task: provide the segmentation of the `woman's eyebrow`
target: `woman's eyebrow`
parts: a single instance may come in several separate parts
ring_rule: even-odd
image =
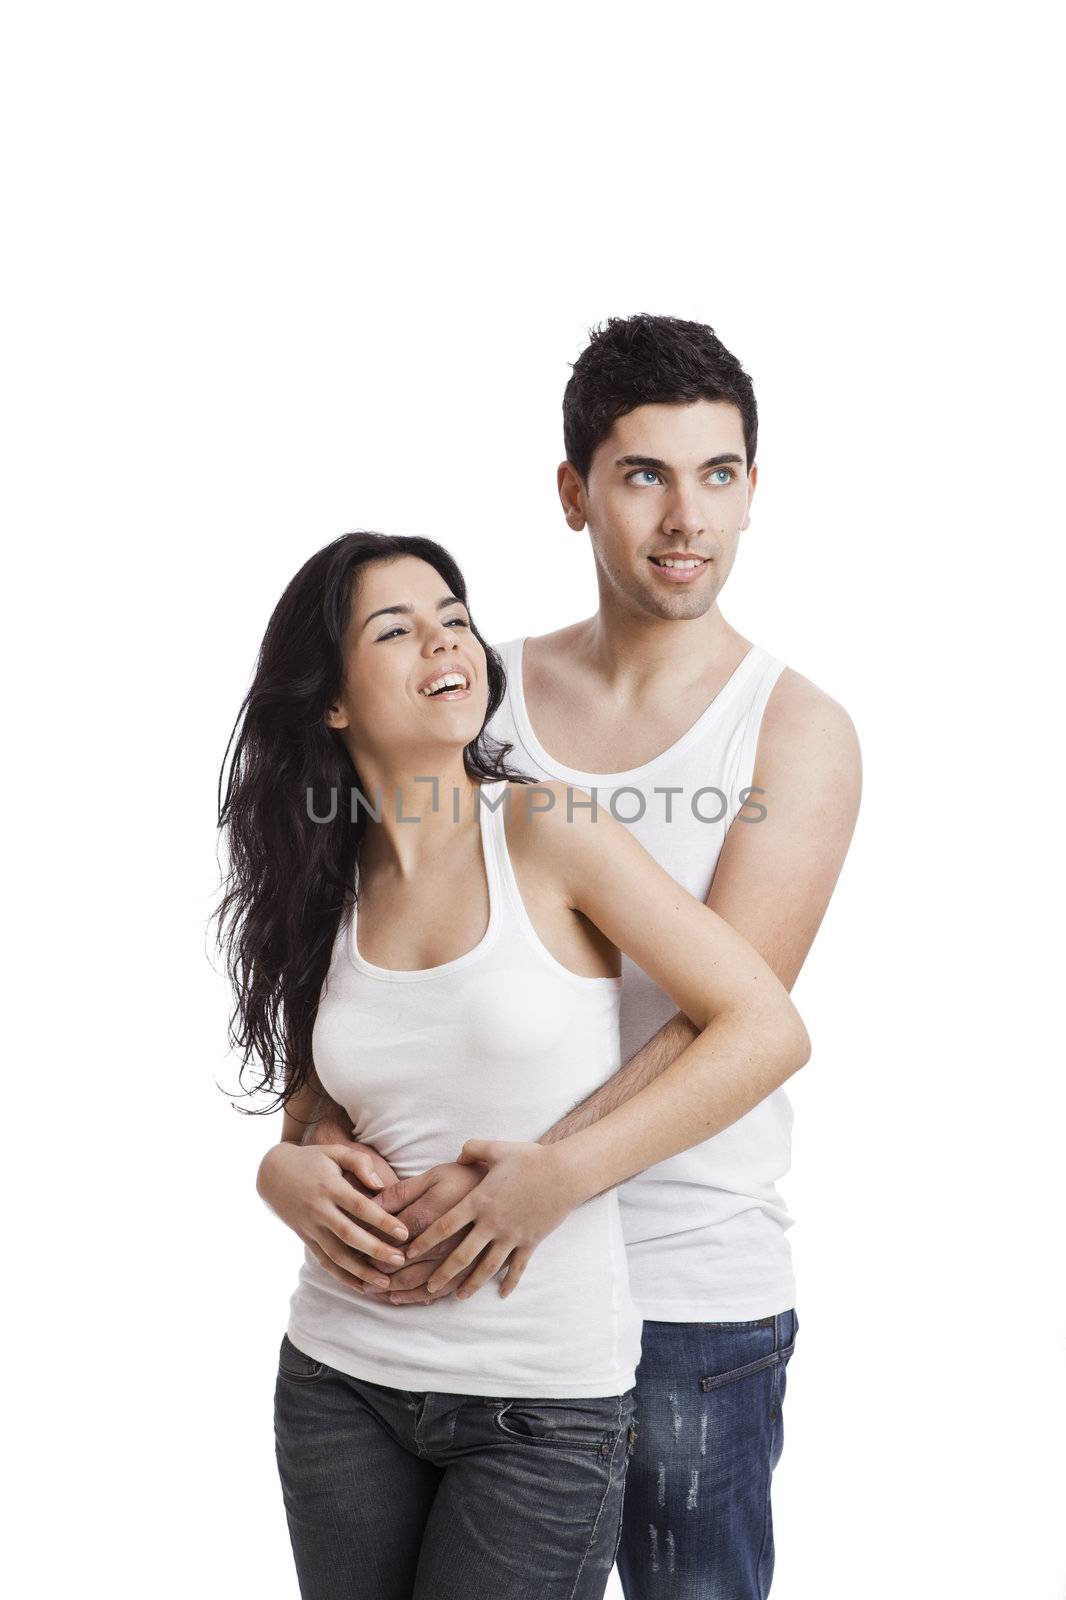
[[[389,605],[370,614],[362,623],[360,631],[372,620],[377,616],[396,613],[405,614],[413,614],[415,608],[410,603]],[[439,611],[453,604],[466,604],[458,597],[450,595],[437,602],[435,609]]]

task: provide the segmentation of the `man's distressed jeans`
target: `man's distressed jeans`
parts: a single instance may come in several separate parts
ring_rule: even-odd
[[[622,1539],[616,1560],[626,1600],[766,1600],[773,1575],[774,1555],[771,1508],[771,1475],[783,1451],[783,1411],[787,1364],[793,1352],[798,1322],[794,1308],[757,1321],[706,1323],[645,1322],[637,1380],[637,1438],[626,1479]]]

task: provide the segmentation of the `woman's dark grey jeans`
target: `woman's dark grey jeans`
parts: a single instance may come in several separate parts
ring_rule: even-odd
[[[593,1399],[532,1399],[400,1390],[356,1379],[302,1353],[285,1335],[280,1348],[274,1411],[276,1456],[302,1600],[601,1600],[620,1539],[625,1472],[635,1439],[635,1392]]]

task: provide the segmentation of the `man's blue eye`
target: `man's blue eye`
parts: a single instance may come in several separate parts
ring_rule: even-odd
[[[636,469],[629,477],[629,481],[633,482],[642,479],[646,482],[650,479],[654,481],[661,481],[659,473],[654,469]],[[717,478],[720,484],[732,482],[735,475],[732,469],[728,467],[720,467],[712,471],[712,477]]]

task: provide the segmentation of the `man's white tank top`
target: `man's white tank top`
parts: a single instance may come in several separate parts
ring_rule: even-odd
[[[456,1159],[465,1139],[533,1140],[618,1070],[620,979],[580,976],[559,963],[533,930],[513,872],[505,833],[506,782],[481,785],[476,803],[490,906],[488,926],[476,948],[429,970],[387,970],[363,960],[357,945],[358,907],[353,901],[341,919],[314,1026],[311,1053],[325,1091],[352,1117],[357,1138],[377,1148],[402,1179]],[[408,1390],[551,1398],[598,1397],[623,1393],[632,1386],[640,1353],[641,1320],[630,1296],[617,1188],[579,1205],[535,1250],[516,1289],[504,1299],[498,1293],[503,1269],[467,1301],[451,1295],[431,1305],[394,1305],[365,1298],[328,1275],[307,1248],[290,1305],[288,1336],[303,1352],[359,1379]]]
[[[795,1307],[795,1286],[787,1229],[794,1225],[775,1184],[789,1169],[792,1109],[781,1087],[720,1134],[630,1179],[619,1191],[633,1297],[643,1318],[666,1321],[752,1320]],[[630,830],[673,878],[705,902],[729,826],[759,826],[736,816],[759,817],[757,793],[746,803],[764,708],[785,664],[754,645],[703,714],[671,747],[640,767],[602,775],[567,767],[544,750],[532,728],[525,703],[522,672],[523,637],[497,646],[507,674],[507,695],[488,726],[489,733],[516,746],[507,759],[510,766],[536,778],[566,781],[589,792]],[[627,1061],[679,1010],[676,1004],[623,953],[621,1012],[622,1060]]]

